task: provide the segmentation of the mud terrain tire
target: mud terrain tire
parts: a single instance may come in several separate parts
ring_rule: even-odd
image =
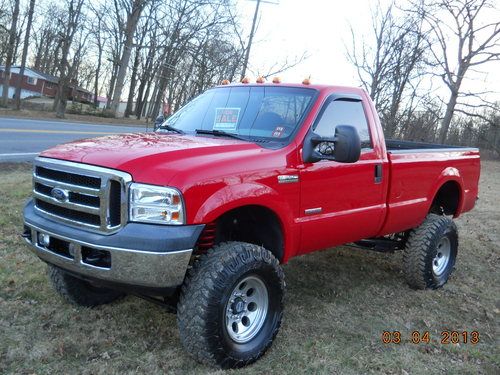
[[[88,282],[75,277],[54,266],[48,265],[47,273],[55,290],[67,301],[73,304],[82,306],[91,307],[109,303],[121,298],[124,294],[121,292],[101,287],[94,286]]]
[[[283,301],[285,286],[284,275],[278,261],[271,252],[260,246],[241,242],[227,242],[216,246],[200,257],[189,271],[181,292],[177,310],[177,316],[182,344],[193,357],[200,362],[223,368],[233,368],[245,366],[255,361],[262,356],[271,345],[279,329],[283,313]]]
[[[411,231],[403,253],[403,271],[407,282],[413,289],[436,289],[442,287],[447,281],[453,270],[457,255],[458,243],[458,232],[455,224],[449,217],[433,214],[429,214],[423,223],[418,227]]]

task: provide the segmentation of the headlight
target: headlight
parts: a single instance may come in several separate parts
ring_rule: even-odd
[[[130,200],[129,209],[130,221],[176,225],[184,224],[184,208],[181,193],[177,190],[173,188],[157,186],[135,183],[130,186]]]

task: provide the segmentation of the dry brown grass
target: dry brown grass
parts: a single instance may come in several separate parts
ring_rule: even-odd
[[[405,285],[401,271],[401,255],[380,254],[344,247],[340,247],[294,259],[285,268],[288,289],[284,325],[271,350],[257,363],[247,368],[227,373],[267,374],[271,373],[380,374],[443,374],[447,373],[498,374],[500,359],[498,336],[499,303],[500,183],[500,162],[484,162],[481,182],[481,198],[475,210],[459,219],[460,247],[456,269],[448,284],[439,291],[412,291]],[[23,165],[0,165],[0,373],[53,374],[57,373],[108,374],[137,373],[223,373],[195,363],[181,348],[174,315],[166,313],[160,308],[134,297],[103,307],[92,309],[71,306],[62,301],[50,287],[45,274],[45,265],[32,254],[20,239],[22,206],[30,191],[29,169]],[[442,345],[439,341],[442,330],[478,330],[481,336],[479,344]],[[405,340],[399,345],[385,345],[380,341],[383,330],[400,330]],[[429,331],[433,341],[429,344],[414,345],[409,341],[412,330]]]

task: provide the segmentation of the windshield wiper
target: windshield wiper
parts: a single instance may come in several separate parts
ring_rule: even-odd
[[[164,129],[175,132],[179,134],[185,134],[185,132],[180,129],[179,129],[167,124],[162,124],[164,125],[160,125],[159,129]]]
[[[224,136],[236,139],[245,141],[249,141],[247,138],[240,136],[236,134],[223,131],[219,130],[209,130],[201,129],[197,129],[195,130],[196,134],[206,134],[218,136]]]

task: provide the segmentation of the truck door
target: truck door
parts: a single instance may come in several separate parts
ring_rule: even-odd
[[[325,248],[374,236],[382,226],[385,213],[385,184],[382,165],[383,161],[379,148],[373,149],[374,141],[378,139],[375,129],[369,129],[366,113],[371,113],[358,95],[343,96],[332,95],[326,101],[313,125],[314,133],[324,137],[333,137],[336,125],[348,125],[355,126],[360,137],[362,149],[359,161],[350,164],[324,160],[314,163],[304,163],[300,173],[301,198],[299,222],[301,227],[301,246],[299,252],[304,253],[314,250]]]

